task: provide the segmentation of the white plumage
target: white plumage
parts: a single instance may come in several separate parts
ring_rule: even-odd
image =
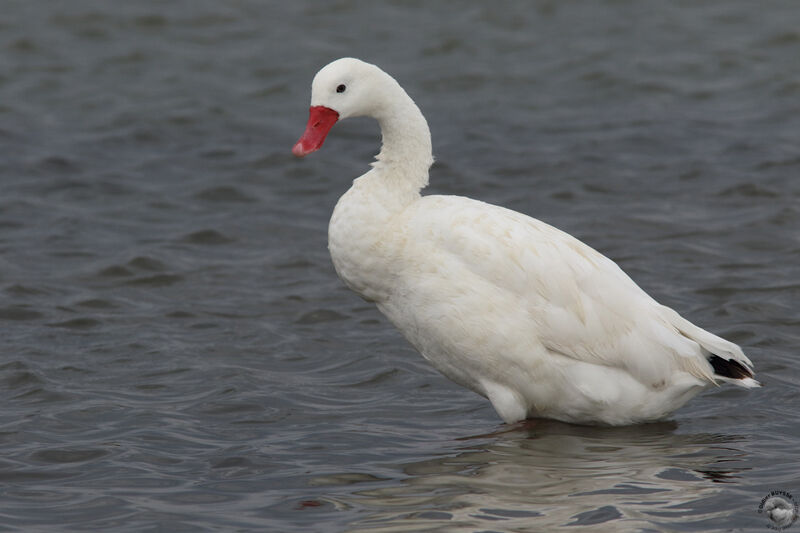
[[[324,67],[313,80],[310,118],[307,129],[292,151],[300,157],[318,149],[336,120],[365,114],[379,120],[384,142],[371,170],[359,178],[337,204],[329,225],[329,248],[336,271],[347,286],[377,306],[434,367],[455,382],[488,398],[502,419],[509,423],[534,416],[578,423],[626,424],[661,419],[705,388],[724,380],[746,387],[759,386],[752,376],[752,364],[737,346],[690,323],[646,294],[611,260],[571,236],[540,221],[507,209],[459,196],[421,196],[432,160],[429,126],[415,104],[394,79],[374,65],[346,57]]]

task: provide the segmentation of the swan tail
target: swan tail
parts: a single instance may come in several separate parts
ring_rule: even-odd
[[[709,365],[713,370],[713,380],[725,382],[746,388],[760,387],[761,383],[754,378],[753,364],[743,352],[739,346],[716,335],[696,326],[668,307],[662,306],[662,310],[667,321],[684,336],[698,344]]]
[[[711,354],[708,360],[714,371],[714,378],[718,380],[746,388],[751,388],[760,387],[761,383],[754,379],[753,371],[735,359],[725,359],[715,354]]]

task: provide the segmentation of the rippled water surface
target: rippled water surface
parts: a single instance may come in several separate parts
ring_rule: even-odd
[[[794,1],[412,2],[103,1],[37,2],[6,0],[0,18],[0,326],[0,529],[7,531],[550,531],[557,530],[654,531],[767,530],[758,504],[773,489],[800,494],[800,424],[797,363],[800,323],[800,10]],[[369,304],[342,288],[325,249],[327,221],[334,204],[378,149],[378,126],[364,119],[338,124],[321,152],[299,162],[289,151],[305,125],[311,77],[327,61],[347,54],[380,64],[403,84],[430,120],[436,157],[430,191],[480,198],[528,213],[568,231],[615,259],[653,296],[705,327],[743,345],[766,387],[750,392],[725,387],[702,394],[665,423],[617,429],[590,428],[547,422],[505,427],[486,401],[438,376]]]

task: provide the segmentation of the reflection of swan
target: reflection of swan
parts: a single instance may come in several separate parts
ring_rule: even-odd
[[[386,486],[385,480],[373,489],[366,485],[349,499],[338,494],[337,499],[342,505],[353,505],[365,511],[364,518],[347,526],[348,531],[434,531],[463,532],[480,530],[549,531],[565,526],[594,526],[599,530],[630,531],[671,529],[671,525],[703,524],[732,514],[733,509],[720,508],[717,500],[709,502],[723,487],[701,473],[714,472],[716,478],[732,480],[738,472],[731,468],[742,452],[732,449],[731,437],[674,434],[675,424],[657,424],[615,429],[586,428],[551,422],[538,422],[534,429],[521,429],[467,441],[470,446],[457,453],[422,462],[400,465],[402,481]]]
[[[785,528],[792,524],[795,517],[794,504],[779,496],[771,496],[765,503],[763,509],[773,524],[780,528]]]

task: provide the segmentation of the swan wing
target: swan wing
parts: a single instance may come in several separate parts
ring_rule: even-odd
[[[508,333],[512,338],[517,335],[521,344],[529,343],[532,334],[550,355],[567,357],[578,361],[623,369],[642,382],[654,386],[663,385],[675,371],[684,371],[704,382],[714,382],[713,370],[704,355],[723,352],[750,364],[737,346],[695,326],[670,309],[657,303],[640,288],[611,260],[575,238],[543,222],[504,208],[461,197],[445,196],[428,196],[415,204],[401,221],[406,249],[403,255],[413,262],[405,268],[419,271],[419,278],[427,278],[426,291],[430,300],[456,294],[455,285],[469,287],[489,309],[512,302],[518,308],[492,312],[472,308],[471,330],[483,328],[503,331],[505,324],[498,323],[513,314],[515,327],[529,330]]]

